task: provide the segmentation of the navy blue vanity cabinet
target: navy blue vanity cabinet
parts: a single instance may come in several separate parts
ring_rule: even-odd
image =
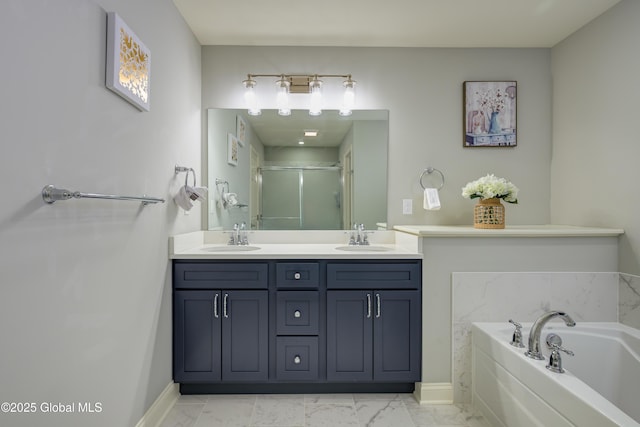
[[[221,381],[221,320],[219,310],[220,291],[175,291],[174,297],[174,381],[181,382]]]
[[[268,380],[269,317],[268,312],[268,265],[264,263],[251,263],[181,262],[175,261],[174,269],[174,381],[185,383],[242,382],[259,382]]]
[[[422,264],[421,259],[329,259],[189,260],[175,259],[173,263],[173,377],[183,394],[204,393],[259,393],[386,392],[408,392],[421,380]]]
[[[276,366],[275,377],[277,381],[296,382],[304,381],[309,382],[317,382],[320,378],[320,309],[320,262],[277,262],[275,282],[276,286],[276,333],[275,350]]]
[[[332,263],[327,266],[327,345],[327,380],[334,382],[413,382],[421,380],[421,266],[419,262],[362,262],[358,263]]]

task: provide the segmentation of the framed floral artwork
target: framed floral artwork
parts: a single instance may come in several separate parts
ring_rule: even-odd
[[[247,129],[247,125],[243,118],[239,115],[237,115],[236,120],[236,137],[240,146],[244,146],[246,139]]]
[[[237,138],[232,134],[228,134],[228,152],[227,150],[228,158],[228,164],[235,166],[237,166],[238,162],[238,149],[239,147]]]
[[[142,111],[150,111],[150,51],[120,17],[114,12],[108,12],[107,17],[107,44],[106,67],[106,86]]]
[[[517,81],[465,81],[463,87],[464,98],[463,125],[464,130],[463,147],[515,147],[517,143]]]

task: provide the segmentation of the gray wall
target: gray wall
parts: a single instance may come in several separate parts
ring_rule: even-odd
[[[474,202],[461,198],[461,189],[466,183],[490,172],[508,178],[521,189],[520,204],[506,206],[507,224],[544,224],[550,221],[549,205],[551,146],[551,94],[550,49],[484,49],[252,47],[204,46],[202,50],[202,103],[205,108],[244,108],[242,83],[248,73],[278,73],[303,72],[327,74],[352,73],[357,83],[357,109],[389,109],[388,205],[388,224],[472,224]],[[462,148],[462,85],[465,80],[502,80],[518,81],[518,148]],[[417,178],[428,165],[444,172],[446,183],[440,194],[442,210],[426,212],[422,208],[422,191]],[[265,102],[264,108],[274,108],[273,81],[261,78],[256,89]],[[324,86],[328,109],[337,108],[337,100],[332,97],[331,87],[335,82],[326,81]],[[402,199],[414,199],[414,215],[402,216]],[[292,108],[305,108],[300,98],[292,97]]]
[[[195,168],[199,173],[201,136],[200,46],[170,0],[58,0],[4,0],[0,5],[1,100],[0,105],[1,172],[3,189],[0,217],[0,402],[102,402],[100,414],[0,414],[0,426],[134,426],[171,380],[171,346],[170,267],[168,256],[168,235],[200,229],[201,217],[196,208],[188,217],[179,212],[171,197],[185,178],[173,175],[175,163]],[[151,112],[140,112],[105,87],[106,11],[116,11],[151,50]],[[168,199],[166,203],[141,208],[139,203],[98,200],[72,200],[45,206],[39,192],[49,183],[73,190],[131,195],[149,195]]]
[[[353,210],[352,214],[354,222],[365,224],[367,229],[377,229],[376,224],[386,222],[387,173],[388,121],[355,121],[353,128],[353,192],[352,196],[353,202]]]
[[[619,227],[625,229],[625,234],[620,240],[620,271],[636,275],[640,273],[640,199],[638,195],[640,144],[638,123],[640,92],[640,59],[636,42],[640,39],[640,1],[624,0],[552,49],[553,77],[553,157],[551,172],[551,218],[553,223]]]

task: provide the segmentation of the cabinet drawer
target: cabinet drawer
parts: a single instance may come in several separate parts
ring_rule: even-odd
[[[329,263],[327,266],[327,289],[419,289],[421,285],[421,266],[419,262],[412,262],[392,263],[386,262],[370,263]]]
[[[317,335],[319,327],[319,295],[317,291],[277,291],[277,304],[276,329],[278,335]]]
[[[319,284],[319,267],[318,263],[288,263],[277,263],[276,268],[276,283],[278,288],[306,288],[317,289]]]
[[[268,263],[218,263],[209,262],[205,263],[174,263],[174,288],[179,289],[267,289],[268,285]]]
[[[276,344],[276,376],[278,380],[318,380],[318,337],[277,337]]]

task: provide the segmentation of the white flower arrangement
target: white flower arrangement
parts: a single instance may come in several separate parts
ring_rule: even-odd
[[[477,98],[480,108],[487,110],[491,112],[500,112],[505,109],[508,94],[504,91],[499,88],[497,89],[489,89],[481,93],[476,91],[475,95],[479,98]]]
[[[499,178],[492,174],[489,174],[476,180],[468,183],[462,189],[462,196],[469,199],[480,198],[485,199],[496,198],[500,198],[509,203],[518,203],[517,198],[519,190],[515,185],[503,178]]]

